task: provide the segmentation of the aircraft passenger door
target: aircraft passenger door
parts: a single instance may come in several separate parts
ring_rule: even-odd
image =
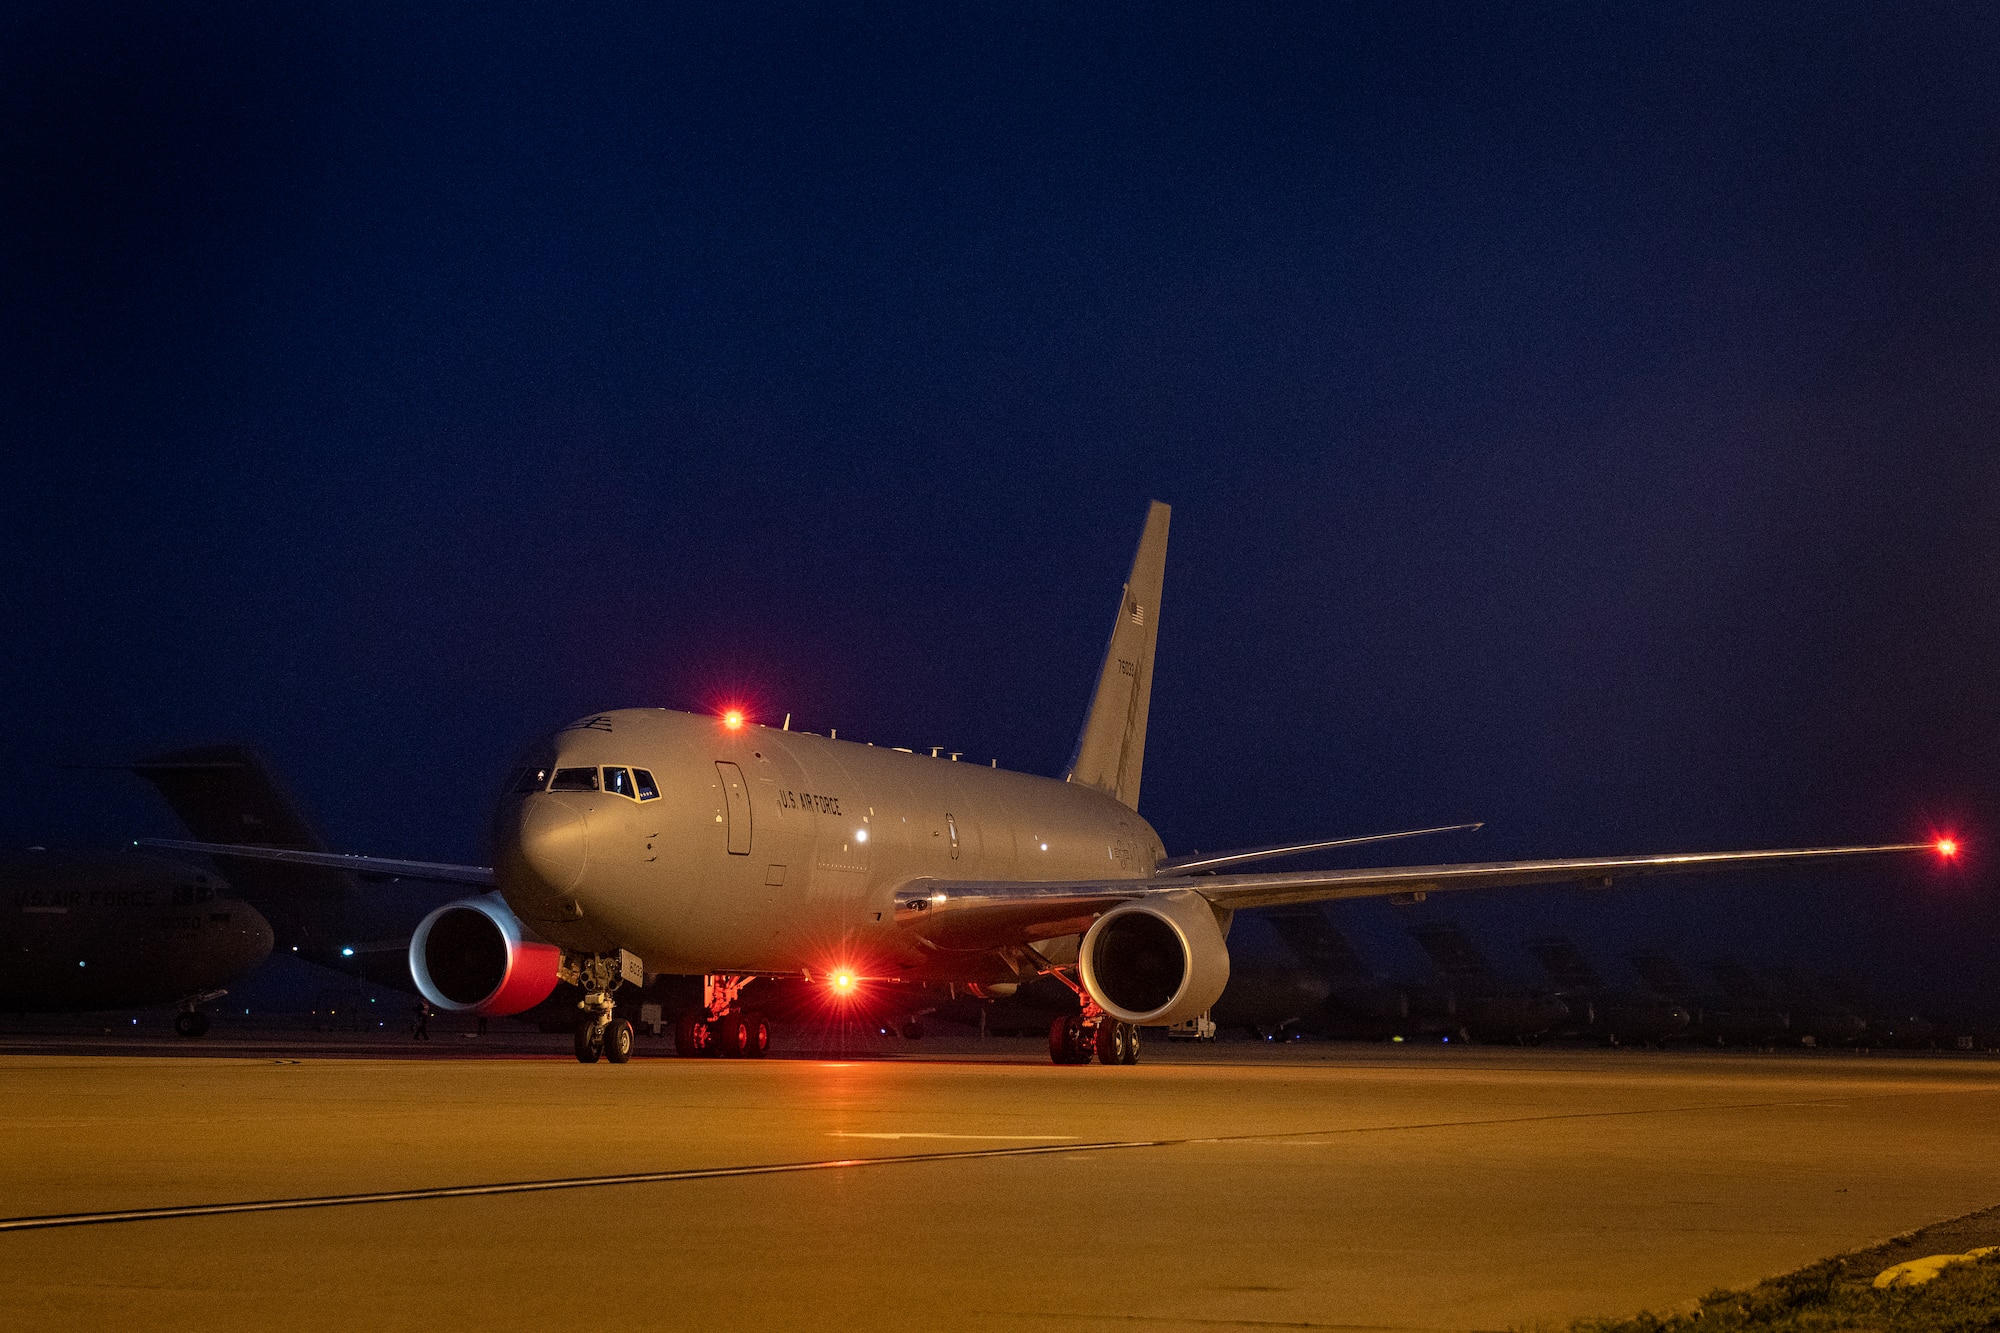
[[[752,827],[751,803],[747,785],[738,764],[727,761],[717,761],[715,765],[724,790],[727,816],[727,851],[733,855],[748,855],[751,849]]]

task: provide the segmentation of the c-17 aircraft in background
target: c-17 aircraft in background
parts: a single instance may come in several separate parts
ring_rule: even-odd
[[[225,994],[224,988],[262,962],[272,949],[271,924],[216,875],[171,859],[127,851],[68,851],[33,848],[0,854],[0,1012],[68,1012],[178,1006],[173,1028],[183,1037],[200,1037],[208,1030],[209,1016],[200,1006]]]
[[[742,1006],[743,987],[760,976],[823,983],[836,992],[874,981],[990,986],[1053,975],[1078,992],[1081,1012],[1054,1020],[1049,1047],[1056,1063],[1133,1063],[1140,1029],[1200,1017],[1222,993],[1231,972],[1226,936],[1233,911],[1250,907],[1565,882],[1601,885],[1629,876],[1747,868],[1847,856],[1954,850],[1938,843],[1265,872],[1238,867],[1314,849],[1319,843],[1174,859],[1137,810],[1163,587],[1170,509],[1151,505],[1072,761],[1057,779],[761,725],[734,710],[718,717],[646,707],[591,714],[536,745],[494,810],[492,868],[224,844],[154,840],[150,845],[464,884],[493,890],[438,907],[409,939],[410,970],[425,995],[441,1008],[491,1016],[526,1011],[566,980],[583,991],[574,1045],[579,1061],[629,1059],[633,1028],[615,1013],[614,991],[649,971],[703,976],[704,1005],[678,1025],[682,1053],[761,1054],[768,1036],[763,1018]]]

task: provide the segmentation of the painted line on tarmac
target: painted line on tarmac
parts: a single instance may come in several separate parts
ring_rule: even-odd
[[[1190,1140],[1162,1139],[1056,1144],[860,1157],[800,1162],[564,1178],[402,1190],[36,1216],[0,1219],[0,1233],[131,1222],[556,1191],[598,1187],[753,1177],[879,1166],[931,1163],[1174,1146]]]
[[[1082,1137],[1077,1135],[1051,1134],[1034,1135],[1028,1134],[978,1134],[927,1132],[854,1132],[837,1131],[829,1133],[829,1137],[877,1140],[899,1140],[910,1139],[943,1140],[1022,1141],[1044,1143],[1061,1140],[1072,1141]]]
[[[1579,1120],[1768,1109],[1855,1100],[1850,1093],[1837,1098],[1780,1100],[1587,1112],[1572,1112],[1435,1122],[1350,1126],[1324,1130],[1290,1130],[1245,1134],[1073,1143],[1054,1143],[727,1167],[702,1168],[344,1194],[5,1218],[0,1218],[0,1233],[146,1221],[545,1192],[600,1187],[756,1177],[860,1168],[1218,1144],[1281,1144],[1293,1140],[1458,1128],[1477,1128]],[[1933,1095],[1924,1092],[1890,1093],[1886,1097]]]

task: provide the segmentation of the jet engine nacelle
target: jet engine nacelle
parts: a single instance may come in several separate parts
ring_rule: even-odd
[[[1169,1025],[1202,1015],[1221,995],[1229,979],[1230,965],[1224,934],[1226,920],[1199,893],[1177,891],[1119,905],[1100,916],[1084,936],[1079,951],[1080,980],[1095,1002],[1116,1020],[1141,1025]]]
[[[500,1017],[522,1012],[544,1001],[557,985],[562,951],[532,936],[497,893],[450,902],[427,915],[410,937],[409,966],[418,989],[429,1002],[442,1010]]]

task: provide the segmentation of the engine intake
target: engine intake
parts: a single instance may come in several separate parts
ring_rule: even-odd
[[[1083,938],[1078,956],[1081,981],[1093,999],[1112,1017],[1135,1025],[1170,1025],[1205,1013],[1221,995],[1229,979],[1229,958],[1224,936],[1226,918],[1194,891],[1178,891],[1120,905],[1101,915]]]
[[[498,893],[446,903],[423,919],[409,941],[409,967],[421,995],[441,1010],[487,1016],[504,1016],[522,1012],[544,1001],[557,985],[561,950],[529,935]]]

